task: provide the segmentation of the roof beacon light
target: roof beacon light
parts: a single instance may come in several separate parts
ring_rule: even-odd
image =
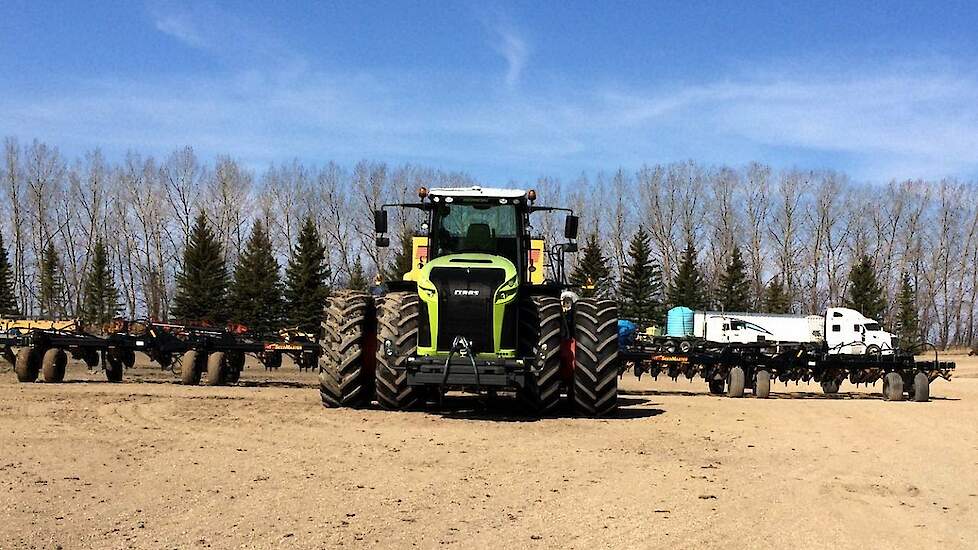
[[[535,201],[537,197],[536,190],[532,189],[527,192],[527,198],[531,203]]]
[[[427,197],[428,193],[428,189],[426,187],[422,186],[418,188],[418,195],[421,200],[423,200]]]

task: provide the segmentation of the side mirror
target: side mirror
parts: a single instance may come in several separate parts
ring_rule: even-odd
[[[387,237],[378,236],[377,238],[376,236],[376,246],[382,248],[384,248],[389,247],[390,243],[390,239]]]
[[[563,245],[563,249],[565,253],[577,253],[578,251],[578,247],[577,243],[567,243]]]
[[[578,233],[579,217],[574,215],[570,214],[565,217],[564,237],[568,239],[573,240],[577,238]]]
[[[375,210],[374,214],[375,232],[379,234],[387,233],[388,229],[388,219],[386,210]]]

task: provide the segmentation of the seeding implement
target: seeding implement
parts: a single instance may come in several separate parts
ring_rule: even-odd
[[[564,288],[563,259],[566,252],[575,252],[578,218],[568,209],[535,205],[535,191],[471,188],[419,189],[420,203],[388,205],[374,213],[378,244],[387,247],[387,208],[418,209],[423,215],[422,233],[415,241],[415,266],[401,281],[391,281],[381,296],[352,292],[336,293],[329,299],[323,326],[324,352],[320,357],[321,398],[326,407],[363,406],[375,399],[384,408],[402,410],[440,401],[448,390],[462,390],[483,395],[511,391],[537,414],[554,411],[564,392],[580,415],[599,416],[612,412],[617,407],[617,316],[615,304],[609,300],[581,299],[565,308],[560,297]],[[549,250],[551,278],[544,277],[543,242],[532,235],[531,213],[565,211],[564,242]]]

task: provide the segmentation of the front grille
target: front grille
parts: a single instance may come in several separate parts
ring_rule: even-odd
[[[464,336],[471,342],[474,353],[494,352],[493,331],[493,313],[492,309],[494,293],[504,281],[505,273],[502,269],[491,268],[453,267],[432,269],[430,279],[436,288],[439,302],[437,347],[438,351],[449,351],[455,336]]]

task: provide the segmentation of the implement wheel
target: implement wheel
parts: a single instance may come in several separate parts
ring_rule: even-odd
[[[740,398],[744,396],[746,378],[745,373],[742,367],[736,366],[730,369],[727,378],[727,397]]]
[[[377,401],[382,408],[393,410],[404,410],[417,406],[421,398],[421,393],[418,388],[407,385],[406,359],[416,353],[420,314],[420,297],[414,292],[397,292],[388,294],[379,300],[377,307],[378,331],[377,336],[375,381]],[[387,355],[384,343],[389,343],[391,355]]]
[[[836,394],[839,392],[840,386],[839,382],[835,380],[825,380],[820,383],[823,393],[831,395],[832,394]]]
[[[916,402],[925,402],[929,401],[929,386],[930,382],[926,373],[922,372],[918,372],[914,377],[912,386],[909,388],[908,395],[910,399]]]
[[[181,383],[185,385],[196,385],[200,383],[202,372],[202,361],[203,355],[194,350],[190,350],[182,355],[180,362],[181,366]]]
[[[725,385],[725,380],[721,379],[708,379],[709,389],[710,393],[716,395],[721,395],[724,393]]]
[[[233,384],[237,383],[243,370],[246,359],[244,352],[233,352],[228,355],[227,362],[227,367],[225,379],[228,384]]]
[[[574,309],[574,334],[576,342],[575,363],[572,394],[574,406],[578,413],[585,416],[598,417],[613,413],[617,407],[617,387],[619,372],[617,314],[617,308],[614,301],[588,298],[578,300]]]
[[[207,371],[205,381],[205,385],[210,386],[217,386],[225,383],[225,378],[228,366],[225,352],[213,352],[208,355],[207,362]]]
[[[883,396],[886,401],[902,401],[904,397],[903,380],[900,374],[896,372],[889,372],[884,376],[883,383]]]
[[[561,328],[562,308],[559,298],[548,296],[528,296],[522,298],[520,305],[520,323],[519,332],[521,355],[525,357],[535,357],[531,367],[537,374],[527,377],[526,385],[519,391],[519,396],[534,414],[545,414],[552,411],[559,403],[560,395],[561,344],[562,340]]]
[[[327,301],[322,324],[323,338],[318,360],[321,399],[324,407],[360,407],[369,405],[374,393],[377,336],[374,305],[369,295],[361,292],[342,291],[333,293]],[[303,353],[302,357],[311,367],[315,360],[313,353]]]
[[[771,377],[770,372],[766,370],[758,370],[755,375],[754,390],[753,390],[755,398],[768,398],[770,393]]]
[[[41,355],[35,347],[24,347],[19,350],[15,359],[15,372],[17,376],[18,382],[24,383],[36,381],[40,370],[41,360]]]
[[[106,356],[105,374],[106,378],[109,382],[116,383],[121,382],[123,378],[124,364],[123,359],[113,353],[109,352]]]
[[[41,370],[42,370],[43,378],[46,383],[58,383],[63,382],[65,376],[67,360],[67,356],[63,350],[56,348],[50,348],[43,354]]]

